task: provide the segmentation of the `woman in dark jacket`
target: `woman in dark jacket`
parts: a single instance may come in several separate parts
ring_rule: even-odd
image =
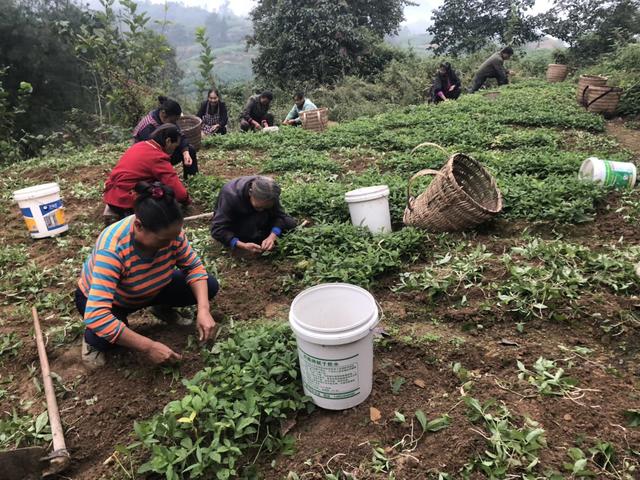
[[[460,96],[461,90],[461,83],[459,78],[451,66],[449,62],[445,62],[440,65],[437,73],[433,80],[431,91],[431,100],[433,103],[437,103],[451,99],[456,99]]]
[[[214,134],[219,134],[223,135],[227,133],[226,127],[228,122],[228,115],[226,105],[220,98],[219,92],[215,88],[208,91],[208,99],[201,103],[197,116],[203,120],[202,129],[203,136]]]
[[[149,113],[139,121],[133,132],[134,143],[149,140],[153,132],[160,126],[164,124],[175,124],[182,114],[181,106],[175,101],[163,96],[158,97],[159,107]],[[198,168],[195,148],[188,144],[186,137],[182,136],[180,146],[172,153],[170,162],[173,166],[183,162],[183,170],[185,179],[190,175],[194,175],[198,173]]]
[[[272,250],[278,238],[283,234],[296,226],[296,220],[285,213],[280,203],[281,188],[272,178],[260,176],[243,176],[230,181],[223,186],[218,197],[211,228],[212,237],[233,250],[244,250],[251,253],[259,253]]]

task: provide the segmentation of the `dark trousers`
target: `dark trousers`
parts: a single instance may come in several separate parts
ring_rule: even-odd
[[[259,119],[255,119],[258,123],[262,123],[265,119],[269,127],[274,125],[274,117],[271,113],[267,113],[264,117]],[[245,132],[251,130],[253,131],[254,129],[253,125],[245,119],[241,119],[240,126],[241,131]]]
[[[499,86],[503,85],[508,84],[508,79],[502,79],[498,77],[490,75],[485,75],[481,76],[475,75],[472,87],[468,92],[473,93],[479,90],[483,86],[485,82],[491,78],[496,78]]]
[[[444,94],[447,99],[455,100],[459,98],[461,92],[460,88],[457,88],[452,91],[443,91]],[[436,103],[442,102],[443,100],[436,93],[433,98],[433,102]]]
[[[188,150],[193,162],[190,166],[183,165],[183,175],[185,179],[191,175],[195,175],[199,172],[198,167],[196,152],[194,148],[189,144]],[[171,164],[174,166],[183,162],[183,153],[176,148],[170,159]]]
[[[171,282],[162,289],[151,301],[147,306],[151,306],[158,305],[176,307],[182,307],[194,305],[197,303],[190,286],[187,283],[185,273],[180,270],[174,270],[171,278]],[[100,351],[107,351],[115,346],[111,343],[95,334],[90,328],[86,328],[84,334],[85,342]],[[130,309],[116,306],[112,306],[111,312],[117,318],[128,325],[128,315],[144,307]],[[87,298],[78,287],[75,293],[75,302],[78,312],[84,317],[87,302]],[[217,293],[219,289],[219,285],[216,279],[209,275],[207,281],[209,299],[212,299]]]

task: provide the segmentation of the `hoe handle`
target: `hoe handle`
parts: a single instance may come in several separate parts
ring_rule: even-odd
[[[50,457],[53,468],[57,471],[63,470],[70,462],[68,450],[67,451],[56,398],[45,347],[42,334],[39,318],[35,306],[32,311],[34,326],[35,337],[42,374],[47,406],[49,421],[51,428],[53,443],[53,451]]]

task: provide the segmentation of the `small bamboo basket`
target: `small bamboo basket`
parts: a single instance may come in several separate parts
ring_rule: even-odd
[[[187,139],[189,143],[195,150],[199,150],[201,147],[201,142],[202,136],[201,131],[202,125],[202,121],[199,117],[192,115],[182,115],[177,121],[177,125],[180,129],[182,133]]]

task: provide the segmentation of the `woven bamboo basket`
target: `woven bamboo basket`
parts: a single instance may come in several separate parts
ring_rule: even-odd
[[[601,87],[606,85],[608,79],[607,77],[591,75],[582,75],[579,79],[576,96],[578,103],[586,106],[587,100],[586,95],[585,95],[587,87]]]
[[[192,115],[182,115],[177,121],[177,125],[180,129],[182,133],[187,139],[189,143],[195,150],[199,150],[201,147],[201,133],[202,121],[199,117]]]
[[[586,107],[589,112],[609,114],[613,114],[616,110],[623,92],[622,88],[605,86],[587,86],[585,95],[587,102]]]
[[[424,143],[415,147],[411,153],[424,146],[430,146],[438,148],[448,156],[448,160],[441,170],[424,169],[416,173],[408,182],[407,197],[407,206],[404,213],[403,222],[407,225],[422,228],[432,232],[443,232],[458,231],[474,227],[497,215],[502,209],[502,196],[492,175],[478,162],[465,154],[457,153],[449,156],[448,152],[438,145],[430,143]],[[415,199],[411,194],[411,189],[415,179],[427,175],[435,175],[434,179],[426,190]]]
[[[549,83],[553,83],[562,82],[566,79],[568,72],[568,66],[560,64],[549,64],[546,74],[546,78]]]
[[[328,108],[318,108],[320,109],[309,110],[300,112],[300,116],[302,121],[302,125],[305,130],[309,130],[319,132],[321,132],[325,130],[328,124]]]

